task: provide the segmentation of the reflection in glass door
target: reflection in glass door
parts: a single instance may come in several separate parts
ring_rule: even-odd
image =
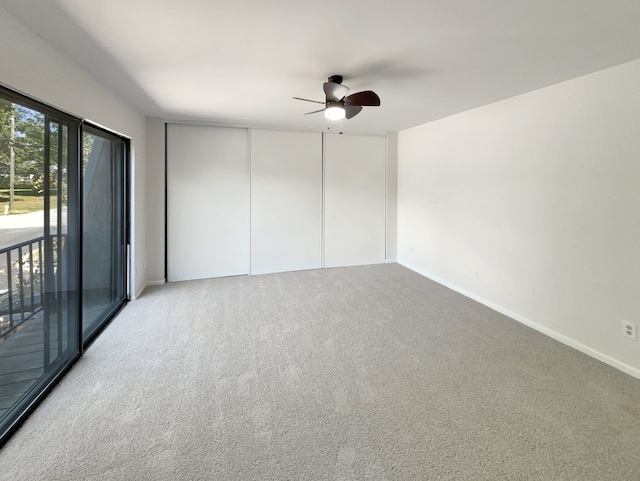
[[[83,224],[82,303],[82,320],[83,340],[86,346],[127,300],[126,277],[127,244],[126,221],[126,165],[127,141],[110,133],[85,125],[83,131],[82,179]]]

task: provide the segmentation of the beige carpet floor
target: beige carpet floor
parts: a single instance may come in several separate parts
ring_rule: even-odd
[[[513,480],[640,481],[640,382],[398,265],[379,265],[176,283],[146,290],[142,297],[128,305],[0,452],[0,480],[264,480]]]

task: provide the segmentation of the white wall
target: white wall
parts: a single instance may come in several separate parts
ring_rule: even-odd
[[[398,147],[398,132],[391,132],[387,133],[386,176],[386,262],[394,262],[397,257],[397,169]]]
[[[1,73],[0,82],[6,86],[65,111],[103,126],[131,138],[132,172],[132,290],[135,295],[144,288],[146,280],[145,263],[145,157],[146,142],[145,135],[145,117],[133,109],[115,93],[110,90],[54,47],[25,26],[0,7],[0,57]]]
[[[621,319],[640,322],[640,60],[408,130],[399,133],[398,200],[398,256],[399,262],[481,301],[564,342],[640,378],[640,342],[633,342],[621,336]]]

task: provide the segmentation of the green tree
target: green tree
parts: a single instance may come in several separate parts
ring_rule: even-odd
[[[29,182],[34,178],[43,173],[44,165],[44,115],[28,108],[0,98],[0,187],[9,188],[11,129],[11,118],[14,118],[14,136],[13,145],[14,149],[15,177],[16,183]],[[57,152],[57,136],[52,136],[51,152]]]
[[[10,118],[14,116],[13,104],[3,99],[0,99],[0,187],[8,188],[9,176],[10,154]]]
[[[15,144],[16,172],[16,179],[25,181],[43,172],[44,164],[44,115],[27,108],[15,104],[16,122]],[[58,146],[51,145],[52,150]]]

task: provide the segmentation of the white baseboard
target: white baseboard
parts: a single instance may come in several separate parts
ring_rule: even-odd
[[[135,300],[135,299],[139,298],[145,289],[146,288],[146,284],[145,283],[137,292],[133,292],[132,297],[131,295],[131,300]]]
[[[161,286],[165,284],[166,280],[162,279],[164,280],[159,280],[149,281],[144,284],[140,290],[133,295],[132,300],[138,299],[147,287],[156,286]]]
[[[397,259],[386,259],[386,264],[392,264],[397,263]]]
[[[598,351],[575,340],[546,327],[514,312],[449,283],[421,269],[404,262],[400,260],[399,264],[421,275],[480,303],[494,310],[562,343],[609,365],[640,380],[640,370],[626,364]]]

